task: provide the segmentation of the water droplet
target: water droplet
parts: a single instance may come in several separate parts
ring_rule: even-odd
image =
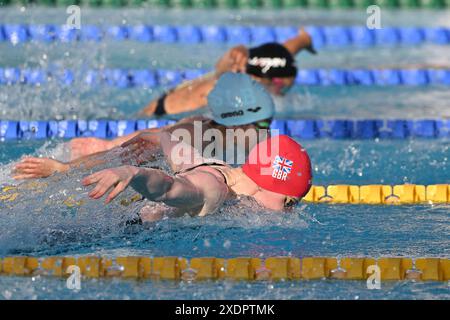
[[[231,241],[227,240],[226,240],[223,245],[224,248],[229,249],[231,246]]]

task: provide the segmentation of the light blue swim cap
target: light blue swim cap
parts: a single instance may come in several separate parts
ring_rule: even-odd
[[[208,106],[212,112],[214,121],[225,126],[230,126],[243,125],[267,119],[272,118],[274,114],[274,104],[272,98],[263,86],[246,74],[236,73],[224,73],[218,80],[215,86],[208,96]]]

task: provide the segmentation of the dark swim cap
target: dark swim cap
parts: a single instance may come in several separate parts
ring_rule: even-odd
[[[249,56],[246,68],[247,73],[259,77],[266,78],[281,77],[279,78],[295,77],[297,73],[297,70],[293,56],[283,45],[276,43],[267,43],[260,46],[249,49]]]

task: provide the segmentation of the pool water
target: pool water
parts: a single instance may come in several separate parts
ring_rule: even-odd
[[[0,205],[0,257],[11,255],[47,256],[52,255],[132,255],[197,257],[216,256],[227,258],[239,256],[267,257],[283,255],[300,256],[365,256],[450,257],[449,205],[384,206],[301,204],[288,214],[277,214],[263,210],[245,201],[224,208],[217,214],[201,218],[186,217],[166,220],[143,226],[126,226],[123,222],[137,214],[142,202],[125,208],[116,202],[106,207],[99,201],[87,200],[88,189],[81,186],[80,179],[92,171],[77,171],[47,180],[36,192],[29,192],[23,185],[20,201]],[[383,282],[381,290],[368,290],[364,281],[337,281],[333,280],[272,282],[205,281],[196,283],[161,281],[83,280],[81,292],[68,290],[64,279],[42,277],[26,278],[1,276],[0,281],[0,299],[339,299],[450,299],[450,286],[444,282]],[[308,150],[313,164],[314,184],[421,184],[450,183],[450,141],[445,139],[421,140],[323,140],[298,141]],[[180,68],[212,68],[217,57],[228,47],[216,45],[148,44],[104,41],[99,43],[54,44],[32,43],[15,46],[0,42],[0,67],[47,67],[54,65],[66,68],[145,68],[149,67]],[[443,87],[304,87],[296,86],[286,100],[277,103],[277,118],[325,117],[358,118],[441,118],[450,116],[449,90]],[[2,119],[69,119],[128,118],[164,89],[142,89],[92,88],[81,84],[65,87],[50,83],[39,87],[23,85],[0,86],[0,111]],[[163,11],[83,9],[83,23],[104,24],[173,23],[189,23],[193,19],[200,24],[313,24],[362,24],[365,20],[365,11],[351,13],[302,10],[260,11]],[[394,66],[403,67],[413,64],[437,63],[450,65],[449,46],[422,45],[413,47],[357,49],[353,48],[336,49],[326,48],[314,57],[301,53],[297,57],[299,67],[311,68],[326,67],[346,68]],[[63,141],[0,142],[0,184],[11,184],[10,166],[24,155],[44,155],[66,160],[67,154]],[[65,14],[61,9],[39,8],[22,10],[14,7],[0,10],[1,23],[65,23]],[[413,11],[405,13],[383,12],[383,24],[394,25],[448,26],[450,12]],[[68,208],[60,203],[69,195],[87,202],[79,208]]]

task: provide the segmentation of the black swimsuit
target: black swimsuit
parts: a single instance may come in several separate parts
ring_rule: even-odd
[[[156,109],[154,113],[154,115],[158,116],[162,116],[166,114],[165,105],[165,100],[167,96],[167,93],[164,93],[159,99],[158,97]]]

